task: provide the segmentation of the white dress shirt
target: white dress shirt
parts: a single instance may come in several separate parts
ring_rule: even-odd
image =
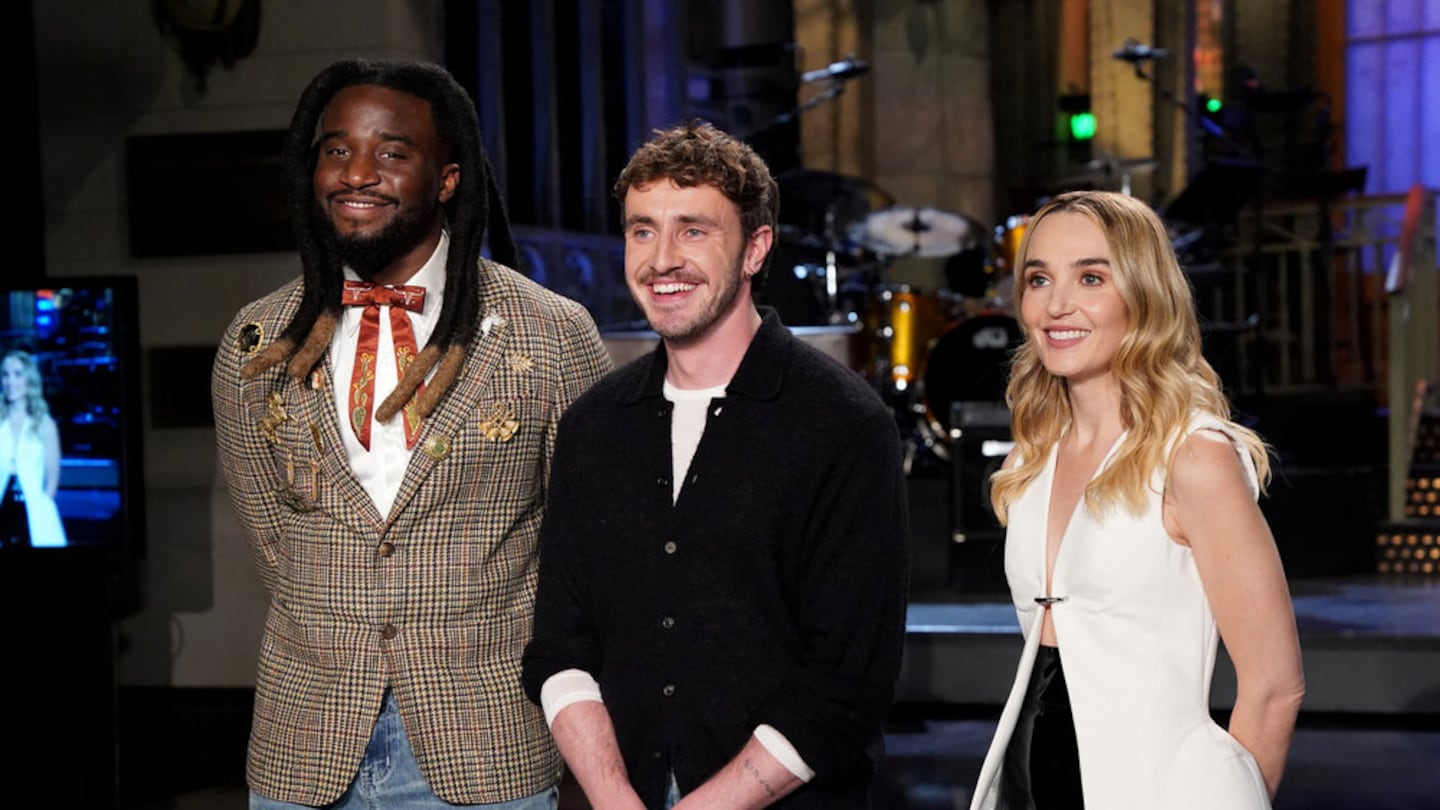
[[[344,306],[330,348],[330,360],[334,375],[334,396],[345,450],[352,470],[382,516],[387,516],[397,494],[412,451],[407,447],[402,415],[398,413],[386,422],[372,420],[369,451],[362,446],[352,430],[350,416],[350,387],[364,306]],[[445,265],[449,243],[448,233],[442,231],[439,242],[430,258],[404,285],[425,287],[426,295],[422,312],[408,312],[418,351],[424,348],[433,331],[443,304],[446,274]],[[372,410],[395,389],[398,380],[388,308],[381,305]],[[344,271],[346,280],[363,281],[347,266]]]

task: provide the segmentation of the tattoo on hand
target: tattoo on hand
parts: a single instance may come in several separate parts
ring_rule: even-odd
[[[766,792],[769,797],[774,798],[777,794],[772,787],[761,775],[759,771],[753,764],[750,759],[746,758],[741,762],[744,769],[751,773]]]

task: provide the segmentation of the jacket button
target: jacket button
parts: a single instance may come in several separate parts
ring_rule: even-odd
[[[657,486],[662,487],[667,487],[671,484],[671,480],[667,477],[657,477],[656,482]]]
[[[666,684],[662,689],[662,694],[667,697],[673,696],[675,692],[675,686],[672,684]]]
[[[662,620],[661,624],[664,629],[672,629],[675,625],[675,619],[669,616],[665,616]]]
[[[395,548],[394,544],[388,541],[383,541],[378,547],[377,551],[380,557],[387,558],[393,555]]]
[[[384,639],[389,640],[394,639],[398,634],[398,629],[392,624],[385,624],[381,630],[381,634]]]
[[[678,548],[677,544],[673,541],[667,541],[664,545],[664,551],[667,555],[671,555],[675,554]]]

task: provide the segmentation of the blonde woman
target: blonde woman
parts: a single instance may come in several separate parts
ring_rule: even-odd
[[[24,502],[29,544],[36,547],[65,546],[66,538],[54,498],[58,490],[61,456],[58,429],[43,396],[42,380],[35,359],[27,351],[11,350],[0,361],[0,443],[0,463],[6,488]]]
[[[1279,783],[1304,687],[1294,616],[1276,544],[1255,501],[1269,473],[1267,450],[1255,433],[1233,422],[1216,374],[1204,358],[1190,291],[1159,217],[1134,198],[1106,192],[1076,192],[1056,197],[1036,213],[1022,242],[1015,268],[1016,307],[1027,338],[1013,361],[1008,391],[1016,447],[993,482],[992,503],[1007,528],[1006,575],[1026,641],[1015,682],[982,769],[972,808],[1166,808],[1267,808]],[[1220,639],[1235,664],[1238,688],[1227,731],[1213,722],[1208,708],[1211,676]]]

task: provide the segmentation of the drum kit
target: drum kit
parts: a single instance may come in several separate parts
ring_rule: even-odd
[[[831,172],[796,170],[777,176],[781,197],[779,236],[760,301],[775,307],[786,324],[799,329],[849,328],[855,335],[852,367],[869,379],[896,414],[907,439],[907,468],[923,453],[948,462],[950,405],[958,401],[1002,401],[1010,353],[1020,340],[1019,325],[1004,311],[1002,290],[1007,283],[1028,218],[1014,215],[989,231],[972,217],[938,208],[898,204],[893,197],[861,179]],[[932,290],[894,281],[892,270],[898,261],[917,258],[936,260],[944,265],[945,283]]]

